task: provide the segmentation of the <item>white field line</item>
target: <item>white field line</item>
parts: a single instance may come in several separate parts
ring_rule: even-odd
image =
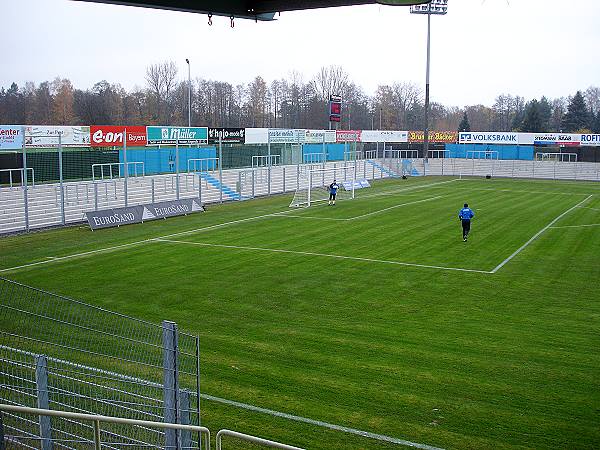
[[[226,226],[233,224],[254,220],[270,217],[277,213],[268,214],[217,224],[177,233],[142,240],[95,250],[77,253],[60,257],[54,257],[51,259],[26,264],[3,269],[0,269],[0,273],[9,272],[31,267],[69,259],[88,256],[94,254],[106,252],[119,249],[126,248],[154,241],[156,239],[166,238],[185,235],[204,231]]]
[[[511,255],[503,261],[490,272],[495,273],[515,257],[522,251],[530,244],[535,240],[555,223],[573,210],[577,208],[592,197],[592,195],[590,195],[576,205],[570,208],[564,212],[554,219],[547,225],[537,233]]]
[[[508,189],[481,188],[476,188],[478,187],[473,188],[471,187],[467,188],[463,188],[457,187],[456,190],[481,191],[506,192],[514,193],[537,194],[559,195],[568,196],[577,196],[584,195],[581,193],[573,193],[555,192],[533,191],[526,190]]]
[[[369,432],[316,420],[255,406],[230,400],[224,399],[206,394],[201,394],[201,397],[205,399],[256,412],[263,413],[278,417],[334,430],[357,435],[381,441],[427,450],[442,450],[442,449],[424,444],[417,443],[384,435]]]
[[[595,227],[600,226],[600,224],[583,224],[581,225],[560,226],[555,226],[549,227],[552,229],[557,229],[574,228],[593,227]]]
[[[406,187],[398,189],[383,191],[385,192],[371,194],[361,195],[358,196],[357,199],[369,198],[376,197],[392,195],[396,195],[396,194],[408,191],[416,190],[433,186],[450,183],[457,181],[460,181],[460,179],[456,178],[455,179],[427,184]]]
[[[477,273],[490,274],[491,272],[487,271],[472,269],[427,265],[387,260],[382,260],[370,258],[355,257],[321,253],[268,248],[241,246],[194,242],[157,238],[152,241],[207,247],[220,248],[225,248],[239,250],[257,251],[277,253],[292,254],[307,256],[313,256],[347,260],[395,265],[413,267],[450,271],[471,272]]]
[[[299,218],[319,220],[340,221],[350,221],[361,218],[369,216],[400,207],[429,201],[444,197],[445,196],[436,196],[425,199],[417,200],[400,204],[385,208],[361,215],[348,218],[333,218],[312,216],[298,215],[293,215],[284,213],[274,214],[273,217],[282,217]]]
[[[372,212],[353,217],[346,220],[353,220],[362,218],[377,214],[396,208],[409,205],[421,203],[445,197],[440,195],[441,196],[437,196],[415,201],[409,202],[404,203],[389,207],[385,208]]]

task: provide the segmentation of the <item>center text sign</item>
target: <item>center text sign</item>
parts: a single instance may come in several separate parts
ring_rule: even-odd
[[[23,137],[22,128],[17,126],[0,126],[0,150],[10,150],[21,149],[23,145]]]
[[[192,144],[196,145],[201,144],[208,144],[208,128],[204,127],[174,127],[148,126],[146,128],[147,140],[147,145],[151,145],[174,144],[178,143],[183,145]]]

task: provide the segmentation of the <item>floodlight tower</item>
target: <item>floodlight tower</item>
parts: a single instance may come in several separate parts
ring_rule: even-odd
[[[427,51],[426,74],[425,103],[424,130],[424,150],[423,148],[425,162],[428,160],[429,138],[429,84],[430,62],[430,41],[431,15],[443,15],[447,14],[447,6],[448,0],[431,0],[429,4],[410,6],[410,14],[427,14]]]

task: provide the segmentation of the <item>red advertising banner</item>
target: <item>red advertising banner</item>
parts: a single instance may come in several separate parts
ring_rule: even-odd
[[[361,142],[361,130],[336,130],[336,142],[340,143],[341,142]]]
[[[90,147],[102,147],[123,146],[123,135],[125,128],[127,132],[127,146],[146,146],[147,142],[146,131],[146,126],[132,126],[128,127],[118,126],[90,126]]]
[[[454,143],[458,142],[458,132],[454,131],[429,131],[429,142],[436,143]],[[413,143],[420,143],[424,142],[424,133],[421,129],[421,131],[409,131],[408,136],[408,142]]]

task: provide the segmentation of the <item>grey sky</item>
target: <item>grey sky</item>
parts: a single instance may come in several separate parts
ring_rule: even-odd
[[[341,65],[353,81],[372,96],[378,84],[412,81],[425,86],[426,16],[410,15],[409,8],[372,5],[284,13],[271,23],[235,20],[235,28],[230,28],[228,18],[214,17],[210,28],[205,15],[60,0],[0,0],[3,22],[0,32],[0,86],[8,87],[15,80],[20,86],[26,81],[42,82],[59,76],[71,79],[76,88],[88,88],[100,80],[119,83],[129,90],[136,85],[143,86],[146,66],[171,59],[179,65],[181,79],[187,79],[186,57],[190,59],[192,76],[237,84],[250,82],[257,74],[269,81],[287,77],[291,71],[300,72],[306,82],[323,66]],[[449,106],[479,104],[491,105],[498,94],[508,93],[529,99],[545,95],[552,98],[571,95],[592,85],[600,87],[600,0],[449,0],[449,14],[432,18],[431,99]]]

